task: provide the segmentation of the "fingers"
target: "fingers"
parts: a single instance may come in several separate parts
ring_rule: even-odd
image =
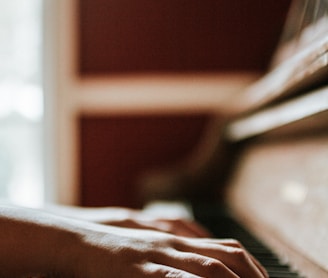
[[[244,248],[240,247],[233,246],[229,246],[229,244],[237,244],[225,242],[225,244],[219,244],[217,239],[212,242],[199,240],[185,240],[184,244],[176,247],[179,250],[183,252],[193,252],[208,257],[218,260],[221,262],[240,277],[268,277],[266,272],[260,265]]]
[[[117,226],[129,228],[146,229],[155,230],[169,233],[181,236],[190,237],[211,237],[212,235],[203,227],[197,223],[183,219],[175,218],[162,218],[151,216],[137,210],[126,209],[118,208],[110,208],[105,210],[102,212],[97,209],[97,217],[93,216],[98,223]]]
[[[221,244],[227,246],[238,248],[242,248],[245,249],[240,242],[234,239],[198,239],[201,241],[211,243]],[[248,254],[251,259],[265,277],[268,276],[267,272],[263,266],[250,254]]]
[[[136,219],[124,219],[124,221],[118,221],[109,223],[112,225],[124,227],[142,229],[146,229],[160,231],[172,234],[179,236],[190,237],[207,237],[207,238],[212,236],[207,230],[200,225],[194,222],[180,219],[164,219],[148,220],[140,219],[142,220]]]
[[[220,261],[216,259],[204,256],[194,253],[185,252],[181,252],[174,250],[169,257],[164,258],[159,258],[158,261],[162,264],[169,265],[175,269],[179,269],[188,273],[192,273],[193,275],[197,275],[197,277],[206,277],[210,278],[214,277],[229,278],[235,278],[239,277],[231,270]]]
[[[156,227],[160,230],[173,234],[180,236],[191,237],[212,237],[212,236],[209,231],[208,231],[203,227],[195,222],[190,221],[181,219],[161,219],[156,221],[155,227]]]
[[[182,221],[179,223],[184,226],[185,230],[186,231],[190,231],[192,237],[204,237],[209,238],[207,237],[212,237],[212,234],[202,226],[196,223],[197,222],[186,221]]]
[[[156,263],[146,263],[148,264],[142,266],[143,270],[142,271],[145,275],[145,277],[150,278],[202,278],[202,276],[199,276],[183,270],[178,268],[176,268],[169,266]]]

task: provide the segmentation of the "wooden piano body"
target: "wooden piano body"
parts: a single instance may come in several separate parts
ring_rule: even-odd
[[[203,215],[210,222],[217,221],[207,215],[210,209],[216,210],[216,202],[223,202],[233,216],[274,251],[280,259],[285,260],[298,271],[300,276],[274,276],[278,277],[300,277],[321,278],[328,277],[328,82],[328,4],[324,1],[297,1],[293,4],[287,25],[289,39],[279,46],[270,71],[238,96],[228,101],[224,112],[227,117],[226,125],[217,127],[211,130],[217,141],[206,149],[199,148],[206,153],[186,170],[179,171],[165,177],[159,175],[148,182],[153,187],[163,191],[153,193],[158,196],[163,196],[168,198],[186,196],[197,208],[198,220],[202,221]],[[224,191],[224,200],[215,200],[216,196],[222,195]],[[295,34],[289,34],[292,26]],[[309,20],[310,14],[315,22]],[[300,21],[301,27],[295,21]]]
[[[303,9],[302,26],[297,35],[287,43],[283,41],[274,59],[277,63],[270,72],[244,93],[245,100],[239,106],[251,110],[229,123],[226,131],[227,137],[234,141],[245,141],[227,191],[227,203],[238,219],[270,246],[280,257],[285,258],[306,277],[328,277],[328,86],[328,73],[327,69],[328,59],[328,43],[327,4],[323,1],[294,1],[286,28],[295,28],[295,20],[299,20],[299,12]]]
[[[286,259],[306,277],[328,277],[328,142],[328,112],[322,112],[310,119],[313,126],[310,125],[300,133],[292,124],[287,128],[265,136],[250,140],[241,152],[227,191],[227,203],[234,215],[238,219],[268,245],[282,258]],[[325,122],[325,128],[319,130],[316,126],[315,120]],[[320,101],[328,104],[328,89]],[[297,123],[305,126],[306,119]]]

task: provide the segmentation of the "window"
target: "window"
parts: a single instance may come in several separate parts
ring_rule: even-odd
[[[41,68],[42,46],[42,34],[41,30],[42,22],[42,0],[0,0],[0,87],[0,197],[22,205],[35,206],[40,205],[43,201],[42,150],[42,129],[43,109]]]

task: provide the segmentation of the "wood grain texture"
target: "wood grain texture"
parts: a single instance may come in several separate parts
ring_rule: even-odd
[[[260,144],[255,144],[247,149],[241,158],[238,168],[232,181],[229,193],[229,203],[238,217],[257,234],[264,238],[268,243],[274,243],[272,248],[287,257],[290,249],[295,253],[301,254],[309,262],[313,262],[304,270],[310,273],[317,270],[321,273],[325,273],[325,276],[310,275],[306,277],[326,277],[328,272],[328,244],[328,139],[327,135],[297,140],[290,140]],[[293,262],[293,257],[288,257],[298,268],[303,269],[298,260]]]

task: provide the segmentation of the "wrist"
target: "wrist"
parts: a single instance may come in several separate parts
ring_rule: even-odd
[[[52,238],[53,242],[53,247],[52,256],[50,256],[51,260],[52,261],[48,261],[48,268],[55,274],[59,277],[75,277],[74,275],[76,266],[80,265],[80,256],[83,240],[83,236],[80,230],[75,231],[70,229],[62,228],[58,233],[57,238]]]
[[[69,219],[55,216],[51,214],[47,214],[31,209],[24,209],[16,207],[0,207],[0,225],[1,229],[0,246],[1,251],[0,254],[0,277],[28,277],[38,275],[47,276],[57,272],[59,277],[73,277],[71,273],[77,254],[76,250],[80,244],[82,229],[78,228],[83,226],[76,225]]]

